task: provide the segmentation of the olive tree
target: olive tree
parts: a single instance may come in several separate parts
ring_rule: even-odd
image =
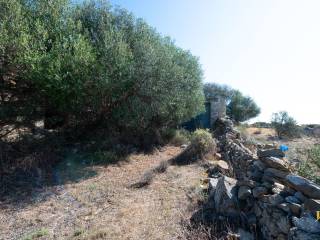
[[[273,113],[271,123],[277,134],[279,138],[286,137],[294,137],[298,136],[299,132],[299,129],[296,121],[293,117],[289,116],[288,112],[284,111],[279,111],[281,112]]]
[[[13,114],[13,118],[31,116],[35,118],[45,118],[46,125],[50,128],[56,125],[67,127],[71,125],[102,127],[106,125],[115,124],[121,129],[139,134],[170,126],[174,126],[202,111],[203,102],[202,81],[202,72],[198,59],[189,52],[177,47],[169,37],[164,37],[142,20],[136,18],[124,9],[114,9],[107,3],[96,1],[85,2],[75,5],[66,0],[51,1],[23,0],[1,1],[1,22],[0,53],[1,64],[7,66],[1,73],[1,77],[13,76],[8,82],[5,94],[13,95],[14,91],[21,93],[15,97],[15,101],[7,104],[7,112],[1,104],[1,113],[6,116],[19,100],[26,99],[17,113]],[[20,111],[27,106],[32,110]]]

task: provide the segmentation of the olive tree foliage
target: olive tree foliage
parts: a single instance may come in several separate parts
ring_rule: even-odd
[[[254,101],[253,99],[248,96],[244,96],[240,91],[233,89],[226,85],[222,85],[214,83],[205,83],[204,86],[204,94],[207,100],[212,97],[217,96],[221,96],[226,99],[227,109],[227,114],[230,118],[236,122],[241,122],[246,121],[259,115],[260,113],[260,109]]]
[[[4,124],[7,121],[14,121],[18,112],[26,115],[27,111],[21,107],[23,103],[27,105],[27,100],[25,96],[26,92],[30,92],[27,86],[27,80],[20,78],[24,74],[25,66],[23,59],[28,58],[28,44],[30,37],[28,34],[28,26],[23,9],[23,6],[17,1],[10,1],[0,0],[0,124]]]
[[[203,106],[202,73],[198,59],[189,52],[178,48],[170,38],[162,36],[142,20],[136,18],[124,9],[113,8],[110,4],[101,1],[90,1],[73,6],[66,0],[14,0],[10,1],[0,0],[0,47],[1,81],[1,113],[8,123],[14,119],[26,119],[27,114],[36,119],[59,117],[65,126],[90,124],[98,127],[114,123],[121,129],[129,129],[140,133],[153,129],[176,125],[200,112]],[[21,101],[21,111],[13,113],[9,120],[8,116],[16,103]],[[23,108],[29,109],[24,113]]]
[[[279,111],[281,112],[273,113],[272,117],[271,124],[275,130],[279,138],[286,137],[295,137],[299,135],[299,128],[295,119],[288,114],[288,112],[284,111]]]
[[[0,44],[3,69],[1,73],[2,82],[1,112],[6,120],[10,111],[13,119],[19,119],[29,123],[31,119],[40,118],[47,109],[52,109],[57,112],[67,113],[66,111],[73,113],[79,110],[83,101],[87,82],[90,76],[90,67],[94,60],[93,50],[85,36],[80,34],[81,25],[72,19],[71,9],[64,0],[52,1],[20,0],[7,1],[1,0],[1,36]]]
[[[215,83],[207,83],[205,84],[204,85],[204,94],[207,100],[208,99],[211,97],[217,96],[221,96],[225,98],[227,103],[229,103],[231,99],[234,92],[234,90],[230,87],[226,85],[223,85]]]
[[[227,115],[236,122],[243,122],[255,117],[259,115],[260,113],[260,109],[251,97],[245,96],[239,91],[235,90],[231,98],[230,102],[227,106]]]

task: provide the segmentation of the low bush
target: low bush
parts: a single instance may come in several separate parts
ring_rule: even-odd
[[[191,147],[196,150],[195,151],[201,155],[202,155],[211,151],[214,151],[216,148],[216,144],[213,138],[212,139],[212,134],[207,130],[202,129],[198,129],[192,134],[191,141]]]
[[[183,129],[179,129],[177,130],[176,130],[173,137],[171,138],[170,143],[176,146],[181,146],[183,144],[189,144],[191,139],[192,133],[187,130]]]

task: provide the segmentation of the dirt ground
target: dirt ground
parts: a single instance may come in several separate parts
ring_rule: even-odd
[[[166,240],[183,239],[183,227],[180,221],[189,217],[198,198],[197,194],[200,183],[200,179],[204,171],[202,167],[198,164],[182,166],[170,166],[166,172],[157,175],[148,187],[137,189],[130,188],[129,185],[136,181],[145,171],[155,166],[160,162],[175,156],[182,151],[179,147],[168,146],[151,154],[132,154],[127,161],[107,166],[94,166],[83,168],[81,174],[85,177],[76,181],[63,181],[63,184],[34,190],[29,196],[22,197],[25,200],[16,202],[8,201],[0,202],[0,240],[20,239],[24,240],[35,239],[112,239],[149,240],[157,239]],[[60,178],[72,168],[72,162],[66,162],[59,172]]]

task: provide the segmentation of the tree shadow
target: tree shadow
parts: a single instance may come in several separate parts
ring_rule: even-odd
[[[8,207],[26,206],[45,200],[49,197],[64,189],[65,184],[77,183],[94,177],[98,175],[97,166],[105,166],[119,164],[120,162],[127,161],[127,157],[131,151],[123,151],[120,156],[114,149],[104,150],[95,150],[100,147],[88,147],[87,143],[84,144],[68,145],[54,152],[49,151],[43,152],[41,147],[37,150],[32,149],[24,154],[18,154],[18,158],[13,158],[13,160],[19,161],[18,164],[25,164],[24,159],[34,158],[30,161],[35,165],[27,169],[24,166],[18,167],[13,171],[0,173],[0,206],[5,204]],[[54,143],[51,147],[57,147]]]

